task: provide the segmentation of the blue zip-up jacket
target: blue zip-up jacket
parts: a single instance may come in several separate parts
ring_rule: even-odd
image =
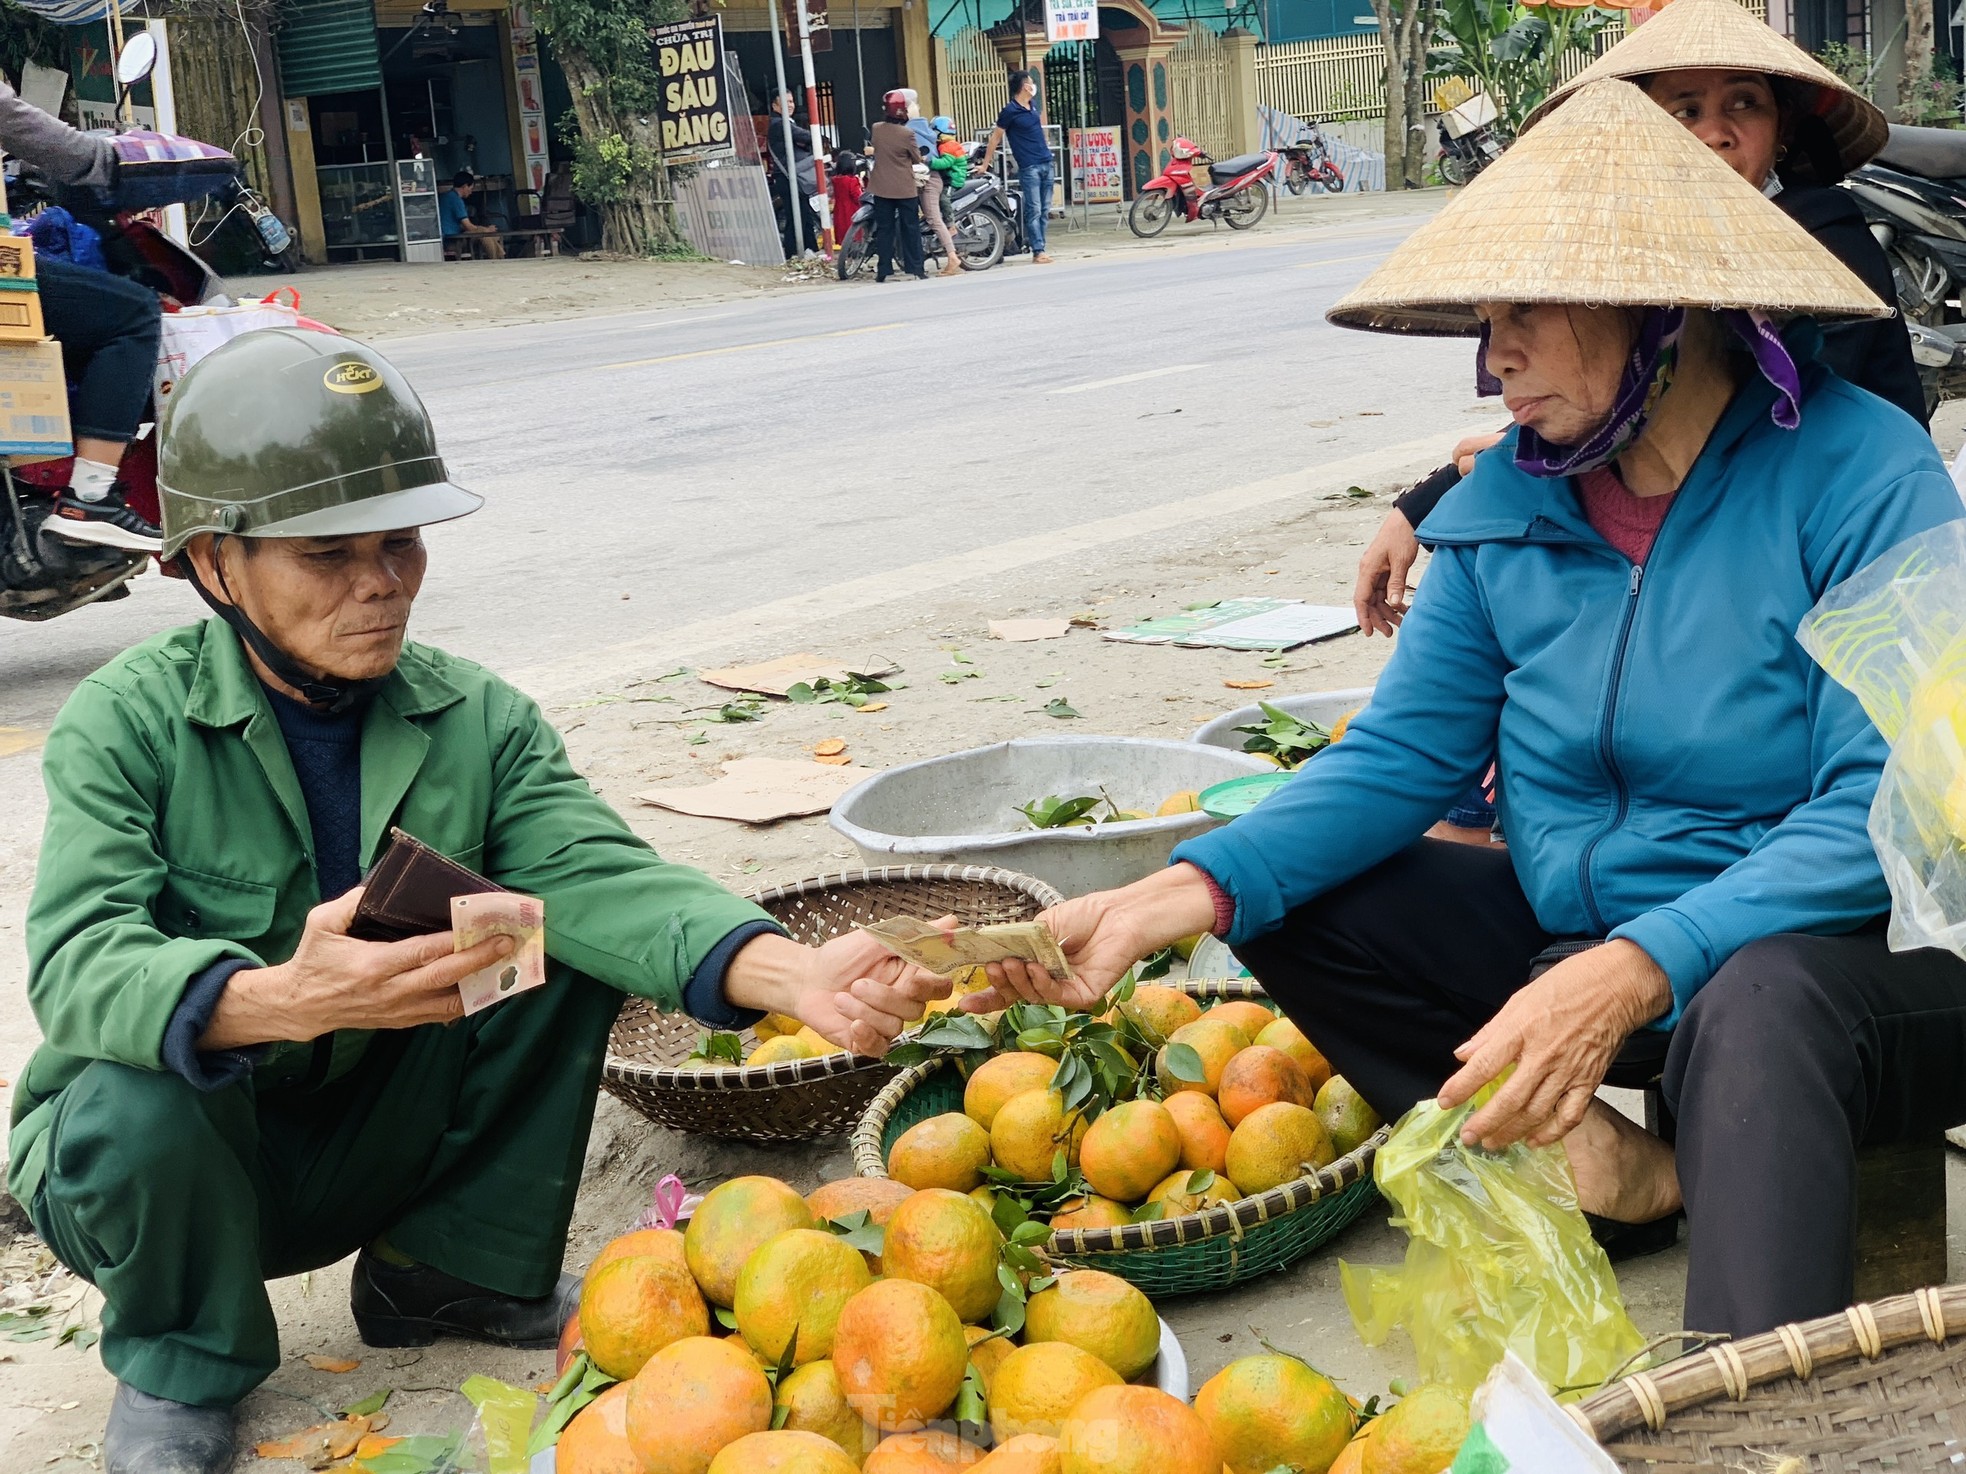
[[[1237,905],[1231,945],[1275,929],[1290,910],[1381,862],[1423,834],[1498,754],[1501,809],[1514,867],[1542,928],[1557,935],[1629,938],[1669,975],[1674,999],[1667,1026],[1735,950],[1778,933],[1842,934],[1889,909],[1889,897],[1865,824],[1888,749],[1854,698],[1815,667],[1793,636],[1803,617],[1827,589],[1906,538],[1966,512],[1928,436],[1901,411],[1804,362],[1801,426],[1784,432],[1769,421],[1773,390],[1757,375],[1736,394],[1669,509],[1642,571],[1592,530],[1568,479],[1539,480],[1515,469],[1512,433],[1429,515],[1419,534],[1437,549],[1369,706],[1283,790],[1249,814],[1174,851],[1215,878]],[[1820,340],[1807,325],[1788,336],[1798,361]]]

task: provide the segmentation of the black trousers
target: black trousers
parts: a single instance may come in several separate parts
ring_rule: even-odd
[[[1660,1051],[1657,1031],[1640,1031],[1626,1057],[1663,1054],[1665,1104],[1675,1120],[1677,1165],[1690,1231],[1685,1327],[1740,1336],[1840,1310],[1851,1301],[1856,1149],[1861,1145],[1930,1135],[1966,1120],[1966,961],[1934,949],[1893,954],[1880,925],[1843,937],[1776,935],[1741,948],[1697,994]],[[1236,950],[1268,992],[1380,1114],[1393,1121],[1459,1068],[1452,1051],[1486,1023],[1527,979],[1533,957],[1560,938],[1540,928],[1504,851],[1423,839],[1371,871],[1290,913],[1281,928]]]
[[[872,217],[877,264],[877,280],[884,280],[891,274],[897,254],[903,271],[916,276],[924,275],[924,261],[917,196],[910,196],[904,199],[874,198]]]
[[[72,402],[73,433],[126,444],[134,438],[150,399],[158,359],[161,309],[156,294],[143,286],[103,272],[51,259],[37,262],[37,279],[47,332],[61,342],[67,374],[76,387]]]
[[[822,248],[820,221],[803,190],[788,190],[784,174],[774,169],[770,183],[781,235],[781,244],[788,261],[796,256],[792,224],[792,210],[797,210],[801,224],[803,249],[818,251]]]

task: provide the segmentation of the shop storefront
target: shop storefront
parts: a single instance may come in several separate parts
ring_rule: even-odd
[[[550,122],[571,107],[564,83],[523,7],[412,5],[396,0],[310,0],[296,7],[279,37],[288,134],[294,158],[303,246],[311,261],[443,261],[439,193],[462,171],[476,176],[472,213],[487,223],[516,229],[538,215],[551,171],[566,151],[553,142]]]

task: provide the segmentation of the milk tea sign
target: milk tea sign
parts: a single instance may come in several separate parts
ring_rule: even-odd
[[[653,27],[651,31],[656,65],[661,79],[660,127],[664,153],[672,159],[682,157],[705,158],[727,156],[733,152],[731,108],[727,94],[720,19],[715,16]]]

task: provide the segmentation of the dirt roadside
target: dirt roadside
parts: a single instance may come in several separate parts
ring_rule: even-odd
[[[872,289],[871,271],[852,283],[841,283],[821,263],[767,267],[712,261],[671,262],[568,257],[414,265],[379,263],[312,269],[293,278],[253,277],[232,283],[240,294],[259,293],[290,282],[301,295],[302,311],[355,337],[380,338],[768,298],[785,292]],[[1134,238],[1116,214],[1092,214],[1088,228],[1080,228],[1076,209],[1054,225],[1051,252],[1061,260],[1149,253],[1193,253],[1284,238],[1335,236],[1389,221],[1416,221],[1439,210],[1447,192],[1430,190],[1398,194],[1283,197],[1278,210],[1251,235],[1182,224],[1152,242]],[[1010,258],[995,270],[1030,270],[1029,257]],[[941,285],[958,291],[966,278]]]

